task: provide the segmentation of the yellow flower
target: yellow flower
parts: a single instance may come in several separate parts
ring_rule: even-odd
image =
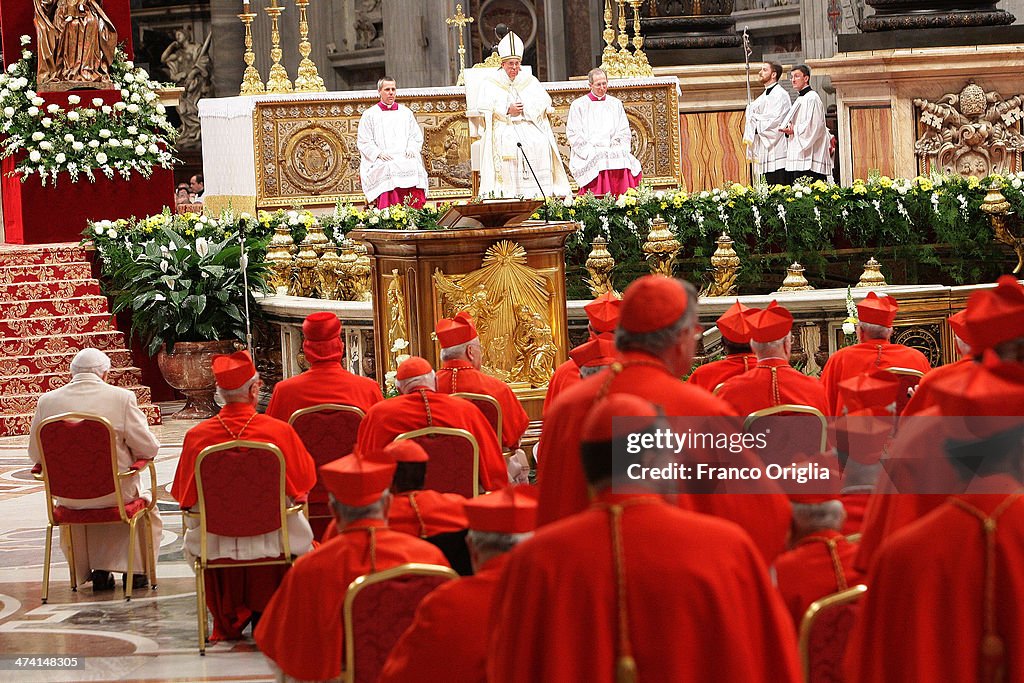
[[[794,198],[790,197],[789,197],[784,201],[788,202],[792,202],[795,201]]]
[[[854,194],[863,195],[867,193],[867,188],[863,185],[854,184],[852,188]]]
[[[838,200],[840,197],[841,196],[837,193],[833,193],[830,197],[834,200]]]
[[[743,195],[748,192],[748,188],[744,185],[738,183],[734,183],[730,186],[730,190],[734,193],[738,195]]]
[[[968,187],[973,189],[978,187],[980,184],[980,179],[973,175],[968,176]]]
[[[922,177],[918,177],[917,182],[920,189],[924,191],[932,191],[934,187],[932,182],[927,178]]]
[[[819,179],[814,181],[811,185],[812,188],[820,192],[826,191],[828,188],[827,184],[823,181]]]
[[[878,184],[885,188],[890,188],[892,185],[892,181],[889,177],[885,176],[881,176],[878,180]]]

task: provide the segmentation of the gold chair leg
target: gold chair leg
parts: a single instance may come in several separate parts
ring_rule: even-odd
[[[150,590],[157,589],[156,566],[158,557],[156,544],[153,538],[153,525],[150,511],[146,516],[146,536],[149,565],[149,573]]]
[[[124,580],[125,592],[125,602],[130,601],[132,596],[132,591],[134,580],[133,566],[134,562],[134,552],[136,541],[136,527],[137,515],[129,521],[129,539],[128,550],[127,573]]]
[[[69,569],[72,592],[77,592],[78,581],[76,565],[76,560],[74,550],[74,535],[72,529],[72,525],[66,525],[59,528],[62,535],[66,531],[68,538],[69,558]]]
[[[206,612],[204,571],[201,562],[197,559],[195,563],[198,626],[199,646],[200,655],[205,657],[206,643]]]
[[[42,593],[42,604],[46,604],[48,599],[48,589],[51,557],[52,545],[53,525],[48,523],[46,531],[46,544],[44,554],[43,580]]]

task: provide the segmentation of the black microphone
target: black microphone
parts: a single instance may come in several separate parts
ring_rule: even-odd
[[[545,205],[545,223],[549,223],[548,213],[546,209],[547,196],[526,154],[522,142],[517,142],[517,145],[542,195]]]

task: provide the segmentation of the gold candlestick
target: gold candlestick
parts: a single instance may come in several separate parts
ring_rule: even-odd
[[[319,76],[316,65],[309,57],[311,50],[311,45],[308,39],[309,28],[307,18],[307,6],[311,0],[296,0],[296,6],[299,11],[299,31],[300,35],[299,52],[302,58],[298,67],[295,83],[295,91],[302,92],[322,92],[326,90],[323,79]]]
[[[460,70],[457,82],[458,86],[464,84],[465,58],[464,33],[463,28],[475,20],[471,17],[467,17],[463,12],[462,5],[457,3],[455,15],[444,19],[449,26],[456,26],[458,31],[459,43],[458,49]]]
[[[253,41],[251,25],[257,15],[251,12],[250,2],[246,0],[243,4],[243,13],[237,15],[244,25],[245,29],[244,43],[245,47],[243,60],[247,66],[244,71],[243,78],[240,88],[240,95],[253,95],[265,93],[265,87],[260,75],[254,65],[256,57],[252,49]]]
[[[615,38],[615,31],[613,27],[613,17],[611,0],[605,0],[604,19],[605,26],[602,36],[606,44],[602,54],[602,60],[601,67],[606,73],[609,79],[618,77],[618,54],[614,46]]]
[[[278,6],[278,0],[270,0],[270,6],[264,9],[271,18],[272,26],[271,36],[272,44],[270,55],[272,62],[269,76],[266,86],[269,93],[286,93],[294,91],[285,68],[280,62],[283,55],[280,44],[279,18],[284,9]]]
[[[632,41],[634,52],[632,57],[633,69],[633,76],[638,77],[653,76],[653,70],[643,49],[644,38],[641,34],[640,10],[643,0],[628,0],[631,6],[634,14],[633,30],[634,34]]]
[[[632,58],[628,49],[629,39],[627,33],[627,24],[625,4],[625,0],[616,0],[617,4],[618,20],[618,35],[617,39],[620,49],[618,54],[619,60],[625,70],[628,66]]]

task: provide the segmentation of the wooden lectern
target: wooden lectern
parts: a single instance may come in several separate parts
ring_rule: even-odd
[[[518,225],[429,231],[355,230],[348,237],[366,243],[373,262],[375,339],[378,381],[396,367],[396,358],[405,354],[422,356],[439,368],[441,353],[433,332],[437,321],[465,309],[472,315],[481,339],[484,371],[508,383],[516,392],[531,418],[539,420],[547,383],[553,369],[567,358],[568,345],[567,332],[564,247],[567,236],[578,228],[576,223],[528,221]],[[474,216],[480,222],[487,220],[487,211]]]

